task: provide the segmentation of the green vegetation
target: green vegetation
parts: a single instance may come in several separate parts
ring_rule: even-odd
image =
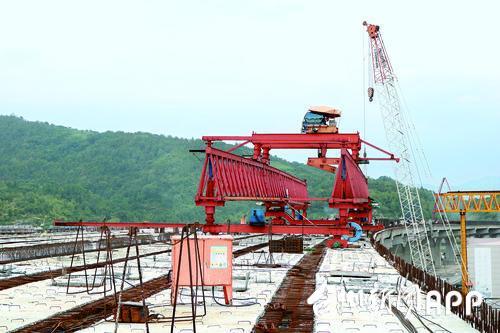
[[[30,222],[47,226],[56,218],[71,220],[100,220],[107,218],[112,220],[185,221],[203,221],[203,208],[195,206],[193,200],[202,166],[201,155],[195,156],[187,150],[203,148],[202,140],[168,137],[146,133],[98,132],[77,130],[40,122],[29,122],[15,116],[0,116],[0,223]],[[330,195],[334,176],[299,163],[292,163],[274,157],[273,165],[308,181],[311,197],[325,197]],[[369,180],[371,195],[381,205],[377,212],[380,216],[389,218],[399,216],[399,204],[393,180],[387,177]],[[218,209],[216,217],[219,221],[237,220],[255,204],[249,203],[231,203],[222,209]],[[323,204],[316,203],[311,210],[312,216],[325,216],[334,213]],[[432,192],[422,189],[422,197],[426,213],[430,214],[432,206]]]

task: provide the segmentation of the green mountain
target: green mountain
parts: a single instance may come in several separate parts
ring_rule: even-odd
[[[31,122],[15,116],[0,116],[0,223],[23,223],[30,222],[47,226],[56,218],[63,218],[67,220],[100,220],[104,218],[126,221],[137,220],[182,222],[203,221],[203,209],[194,205],[193,199],[199,179],[203,156],[190,154],[188,149],[201,149],[204,145],[201,140],[180,138],[144,133],[104,132],[84,131],[38,122]],[[308,180],[310,195],[314,197],[330,196],[334,176],[297,162],[292,163],[275,157],[273,165],[297,176]],[[377,215],[392,218],[399,216],[399,204],[394,181],[387,177],[369,180],[371,195],[380,205]],[[226,207],[218,209],[216,217],[219,221],[236,221],[254,205],[253,203],[229,203]],[[334,212],[322,203],[316,203],[309,212],[314,216],[327,216]],[[432,207],[432,192],[422,189],[422,198],[427,215]]]

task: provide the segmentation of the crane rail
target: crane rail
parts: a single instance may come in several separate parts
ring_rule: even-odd
[[[313,251],[303,256],[299,262],[287,272],[286,276],[270,302],[266,306],[264,314],[261,316],[254,328],[255,333],[260,333],[277,332],[276,328],[280,327],[279,332],[310,333],[314,332],[314,313],[312,305],[307,304],[307,298],[316,290],[316,272],[325,254],[325,248],[324,241],[314,247]]]

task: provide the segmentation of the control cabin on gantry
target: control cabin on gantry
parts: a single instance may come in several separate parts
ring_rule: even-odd
[[[337,123],[335,119],[341,116],[341,112],[339,110],[326,106],[313,106],[315,107],[310,107],[304,118],[302,125],[302,133],[338,133]]]

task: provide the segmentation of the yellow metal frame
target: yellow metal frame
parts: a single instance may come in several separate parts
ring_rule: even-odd
[[[451,192],[435,194],[436,202],[434,211],[442,213],[460,213],[460,221],[461,231],[460,235],[461,239],[461,253],[463,262],[461,266],[462,274],[462,293],[467,295],[470,283],[467,269],[468,265],[467,250],[466,215],[467,212],[475,212],[473,213],[486,212],[493,213],[500,212],[499,201],[500,191],[468,191],[464,192],[458,191],[456,192]]]
[[[437,200],[439,196],[443,205],[437,205],[435,211],[439,212],[454,213],[460,213],[463,209],[467,212],[499,212],[499,201],[500,191],[468,191],[464,192],[458,191],[456,192],[450,192],[438,194],[435,194]]]

